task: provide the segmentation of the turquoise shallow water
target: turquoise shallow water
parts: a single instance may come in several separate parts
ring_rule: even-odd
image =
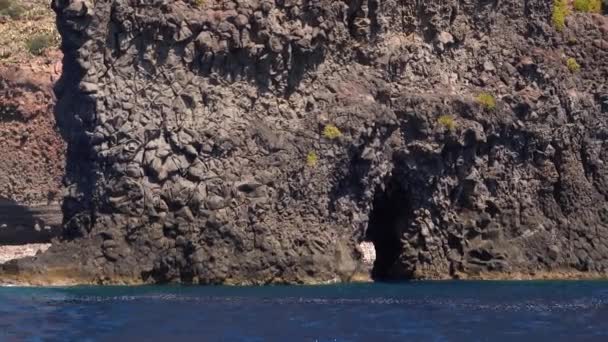
[[[308,287],[275,286],[271,287],[92,287],[64,288],[0,288],[0,341],[515,341],[608,341],[608,282],[414,282],[401,284],[362,284]]]

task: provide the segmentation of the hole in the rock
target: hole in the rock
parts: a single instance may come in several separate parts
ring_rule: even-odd
[[[19,111],[18,107],[14,105],[0,105],[0,123],[7,122],[25,122],[27,121],[25,117]]]
[[[376,255],[372,271],[372,278],[377,281],[396,280],[402,272],[397,264],[398,260],[403,248],[401,240],[401,235],[407,224],[411,212],[407,193],[404,188],[399,182],[392,180],[387,186],[385,191],[378,191],[375,197],[366,234],[366,241],[370,241],[374,244]]]

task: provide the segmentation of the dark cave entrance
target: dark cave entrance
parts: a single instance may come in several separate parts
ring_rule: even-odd
[[[377,189],[366,233],[365,240],[373,243],[376,253],[376,259],[374,263],[371,276],[374,281],[388,281],[408,278],[404,274],[399,262],[399,258],[403,250],[402,235],[407,226],[411,211],[408,194],[405,187],[393,178],[386,186],[385,190]]]

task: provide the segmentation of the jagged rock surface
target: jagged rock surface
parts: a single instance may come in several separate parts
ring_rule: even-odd
[[[56,129],[53,112],[54,102],[52,87],[54,80],[58,78],[62,65],[50,62],[50,60],[60,61],[61,55],[57,50],[48,60],[41,58],[30,61],[22,61],[21,65],[0,64],[0,199],[7,199],[28,206],[57,202],[61,201],[61,180],[64,173],[65,155],[65,145]]]
[[[363,269],[358,242],[369,239],[376,245],[375,278],[420,278],[599,275],[608,273],[608,88],[607,17],[580,13],[570,16],[563,33],[551,27],[551,0],[459,1],[298,1],[207,1],[201,6],[182,1],[104,1],[54,0],[65,56],[63,81],[59,87],[58,123],[67,138],[69,195],[64,201],[65,240],[38,257],[4,265],[4,273],[40,281],[46,272],[78,282],[304,283],[351,279]],[[496,96],[495,109],[482,106],[475,98],[483,91]],[[342,135],[332,140],[321,133],[328,124],[338,127]],[[575,57],[582,67],[578,74],[567,70],[566,59]],[[450,124],[438,119],[445,115],[454,118]]]
[[[58,79],[61,72],[61,53],[56,50],[48,50],[44,56],[30,57],[14,56],[13,64],[0,59],[0,245],[12,244],[48,242],[54,237],[61,233],[61,224],[62,218],[60,204],[62,197],[62,178],[64,174],[66,146],[55,126],[53,86],[54,81]],[[11,25],[27,25],[20,21]]]

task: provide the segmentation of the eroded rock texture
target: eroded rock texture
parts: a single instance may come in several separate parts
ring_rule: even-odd
[[[65,53],[63,82],[58,88],[58,122],[68,141],[68,180],[72,186],[64,203],[65,239],[38,258],[4,265],[4,271],[35,283],[51,270],[53,278],[82,282],[302,283],[352,279],[365,270],[357,243],[367,239],[375,243],[377,258],[372,275],[377,278],[420,278],[601,275],[608,271],[608,93],[607,18],[601,15],[573,14],[560,34],[551,25],[551,0],[458,1],[208,0],[201,6],[185,1],[149,0],[54,0]],[[482,105],[475,98],[485,91],[496,99],[496,107]],[[582,70],[572,73],[565,64],[570,56],[578,61]],[[329,124],[341,131],[332,139],[322,133]]]
[[[61,53],[51,50],[44,56],[26,60],[19,57],[14,64],[1,59],[0,64],[0,245],[48,242],[54,237],[61,234],[61,224],[62,218],[60,206],[62,195],[62,178],[64,174],[65,158],[65,144],[55,126],[54,110],[53,82],[58,79],[61,72]]]
[[[54,101],[52,87],[53,82],[58,78],[61,71],[61,63],[51,63],[52,60],[59,61],[62,56],[56,51],[47,60],[40,58],[29,61],[23,61],[18,65],[0,64],[0,200],[4,199],[13,201],[25,206],[30,206],[58,202],[61,198],[61,179],[64,172],[65,156],[65,145],[55,128],[53,112]]]

